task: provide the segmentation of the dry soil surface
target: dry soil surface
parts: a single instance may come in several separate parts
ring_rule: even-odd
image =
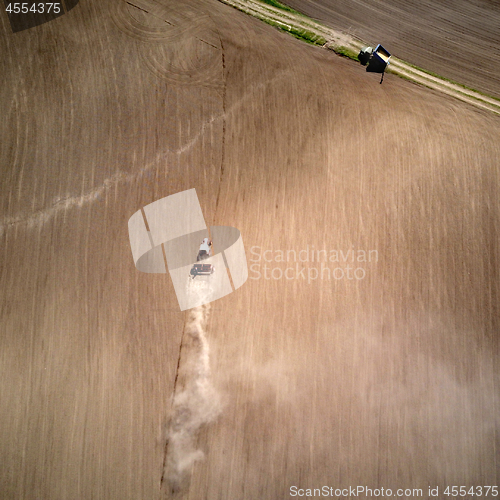
[[[498,484],[500,459],[499,328],[500,118],[388,74],[379,86],[379,75],[366,73],[358,64],[297,40],[214,0],[162,1],[83,0],[70,13],[38,27],[12,35],[4,12],[1,16],[0,56],[4,79],[1,89],[0,210],[0,499],[269,499],[290,498],[290,487],[319,487],[421,488],[426,499],[429,487],[474,486]],[[180,313],[169,275],[140,274],[133,266],[127,227],[129,216],[153,200],[195,187],[208,222],[240,228],[251,268],[249,281],[239,290],[198,312],[203,335],[197,335],[192,312]],[[198,392],[183,427],[182,415],[172,413],[174,396],[195,380],[212,390],[208,401]],[[172,417],[205,458],[193,463],[189,441],[171,458],[166,436],[172,437]],[[177,483],[168,465],[189,465]],[[212,374],[198,370],[198,354],[206,355]]]

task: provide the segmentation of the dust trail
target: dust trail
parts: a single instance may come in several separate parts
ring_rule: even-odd
[[[107,179],[100,185],[83,194],[76,196],[58,197],[54,198],[51,206],[43,208],[28,214],[20,214],[13,216],[6,216],[0,219],[0,236],[10,227],[19,224],[25,224],[30,229],[47,222],[59,213],[76,207],[80,208],[105,196],[108,191],[120,184],[124,184],[136,182],[142,182],[145,177],[157,168],[157,165],[169,155],[181,155],[190,150],[199,140],[206,133],[204,132],[222,117],[220,116],[212,116],[209,120],[205,122],[194,136],[179,148],[175,150],[168,149],[157,154],[155,159],[144,166],[137,172],[130,173],[118,172]]]
[[[203,459],[204,455],[202,451],[197,448],[197,439],[199,430],[205,425],[215,420],[222,410],[219,396],[212,384],[210,378],[210,357],[209,346],[206,336],[206,327],[210,310],[210,303],[191,309],[186,323],[181,348],[180,366],[173,397],[172,412],[169,424],[162,481],[166,481],[173,492],[180,491],[189,481],[192,465],[197,461]],[[193,283],[190,287],[195,287],[202,283]]]
[[[15,215],[7,215],[0,217],[0,237],[10,228],[17,225],[26,225],[30,230],[48,222],[59,213],[74,208],[80,208],[105,196],[112,189],[121,184],[136,183],[142,183],[144,178],[157,168],[158,164],[170,155],[181,155],[189,151],[212,126],[232,114],[241,107],[258,92],[273,84],[279,79],[285,79],[287,75],[286,71],[279,71],[273,78],[250,86],[239,100],[221,114],[213,116],[202,124],[201,128],[195,135],[176,150],[168,149],[157,154],[155,159],[148,163],[137,172],[130,173],[118,172],[114,174],[109,178],[104,180],[102,184],[80,195],[55,197],[51,205],[29,213],[19,213]]]

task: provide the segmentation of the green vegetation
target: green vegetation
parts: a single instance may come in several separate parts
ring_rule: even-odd
[[[288,12],[298,15],[302,15],[302,14],[295,10],[281,3],[276,0],[259,0],[263,3],[267,4],[285,11]]]
[[[333,49],[335,53],[342,56],[359,62],[358,55],[356,52],[348,48],[343,46],[338,46],[340,47],[334,47]]]
[[[407,63],[408,65],[425,73],[435,77],[443,81],[447,81],[454,84],[458,86],[494,100],[500,101],[500,100],[487,94],[481,92],[452,81],[433,73],[421,69],[416,66]],[[434,87],[424,82],[417,81],[413,78],[403,74],[396,70],[394,70],[389,67],[386,69],[386,73],[390,73],[395,75],[414,84],[422,86],[435,91],[437,87]],[[476,96],[468,94],[458,91],[468,98],[473,99],[483,104],[491,106],[498,106],[491,103],[487,103]]]
[[[461,87],[465,89],[476,93],[494,100],[500,101],[500,99],[480,91],[457,82],[451,79],[444,77],[433,72],[419,67],[410,63],[404,62],[410,67],[429,75],[441,80],[447,81],[451,84]]]
[[[295,37],[308,43],[315,45],[324,45],[327,40],[323,37],[314,33],[314,32],[305,29],[287,25],[283,23],[276,22],[268,19],[264,19],[265,22],[280,29],[289,33]]]

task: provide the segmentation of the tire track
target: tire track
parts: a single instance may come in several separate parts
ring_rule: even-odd
[[[209,16],[201,9],[193,5],[187,9],[169,8],[153,0],[132,0],[117,2],[112,10],[112,17],[118,29],[140,42],[139,53],[142,63],[156,77],[177,85],[199,86],[220,88],[219,56],[220,46],[218,39],[214,35],[214,26]]]

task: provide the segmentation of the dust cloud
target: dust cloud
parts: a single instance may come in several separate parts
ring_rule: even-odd
[[[197,447],[197,438],[199,430],[204,426],[212,422],[220,415],[222,408],[220,397],[212,384],[210,370],[210,349],[206,334],[206,328],[211,307],[209,303],[197,307],[189,311],[184,333],[180,359],[178,377],[174,391],[171,416],[168,431],[163,478],[174,493],[188,484],[192,467],[195,462],[204,458],[204,452]],[[200,294],[205,292],[202,282],[192,282],[189,286],[198,290]]]

